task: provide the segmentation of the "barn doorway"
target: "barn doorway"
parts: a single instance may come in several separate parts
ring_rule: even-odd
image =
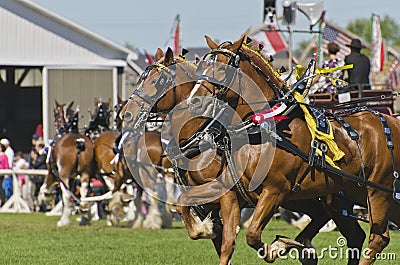
[[[29,152],[31,148],[31,138],[38,124],[42,124],[42,67],[1,66],[0,67],[0,138],[5,137],[9,139],[14,151],[21,151],[25,153]]]

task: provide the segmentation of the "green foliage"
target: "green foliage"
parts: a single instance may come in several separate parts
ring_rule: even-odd
[[[298,51],[304,51],[307,47],[312,39],[308,40],[304,40],[298,43],[298,47],[296,47],[300,50]]]
[[[381,29],[383,38],[387,41],[387,45],[391,46],[392,45],[400,45],[400,27],[393,18],[386,15],[381,19]],[[350,31],[358,35],[367,41],[371,41],[371,18],[358,18],[353,21],[349,22],[346,28]]]
[[[358,18],[353,21],[349,22],[347,26],[347,30],[354,33],[358,35],[367,41],[369,41],[371,38],[371,31],[370,27],[371,27],[370,19],[364,18]]]
[[[30,214],[0,214],[1,223],[0,230],[0,250],[2,254],[0,258],[0,265],[18,264],[25,265],[33,264],[60,265],[105,265],[110,264],[139,265],[165,265],[218,264],[218,258],[210,240],[190,240],[181,222],[175,222],[172,229],[162,230],[153,230],[107,227],[104,220],[93,222],[92,226],[81,228],[75,220],[72,226],[59,228],[55,225],[59,217],[48,217],[41,213]],[[245,233],[243,229],[238,236],[232,263],[249,265],[256,264],[266,264],[257,257],[257,253],[246,244]],[[271,243],[276,235],[283,235],[294,238],[300,231],[282,221],[272,220],[266,228],[262,238],[266,242]],[[329,246],[338,247],[337,240],[340,235],[337,231],[327,233],[320,233],[313,242],[319,251]],[[400,233],[392,231],[389,247],[385,248],[385,253],[395,253],[399,256],[400,242]],[[300,264],[297,260],[289,258],[278,260],[275,264],[279,265],[292,264]],[[320,261],[321,264],[347,264],[345,260],[331,260],[326,258]],[[398,264],[397,260],[385,261],[380,262],[386,264]],[[363,224],[364,231],[368,231],[368,225]]]
[[[137,49],[133,44],[126,42],[125,41],[124,47],[130,49],[132,51],[137,51]]]
[[[389,45],[400,45],[400,27],[393,18],[390,17],[386,15],[381,21],[381,29],[383,37],[387,40]]]

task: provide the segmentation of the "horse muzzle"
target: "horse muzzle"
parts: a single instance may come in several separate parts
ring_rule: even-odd
[[[189,110],[192,115],[208,117],[211,117],[213,108],[213,98],[209,97],[194,97],[189,100],[188,101],[188,106]]]

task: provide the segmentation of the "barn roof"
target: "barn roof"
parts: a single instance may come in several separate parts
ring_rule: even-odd
[[[88,66],[92,65],[99,66],[123,66],[128,65],[138,72],[142,70],[133,62],[138,56],[135,52],[128,49],[105,38],[67,19],[28,0],[15,0],[13,1],[0,1],[0,35],[2,36],[0,50],[0,65],[22,65],[29,66],[58,65],[81,65]]]

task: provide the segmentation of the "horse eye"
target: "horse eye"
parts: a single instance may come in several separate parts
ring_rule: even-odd
[[[208,58],[206,65],[207,63],[207,67],[208,66],[212,65],[215,61],[216,57],[215,55],[211,55],[209,59]]]
[[[224,72],[226,70],[225,66],[221,65],[220,65],[217,70],[219,72]]]

